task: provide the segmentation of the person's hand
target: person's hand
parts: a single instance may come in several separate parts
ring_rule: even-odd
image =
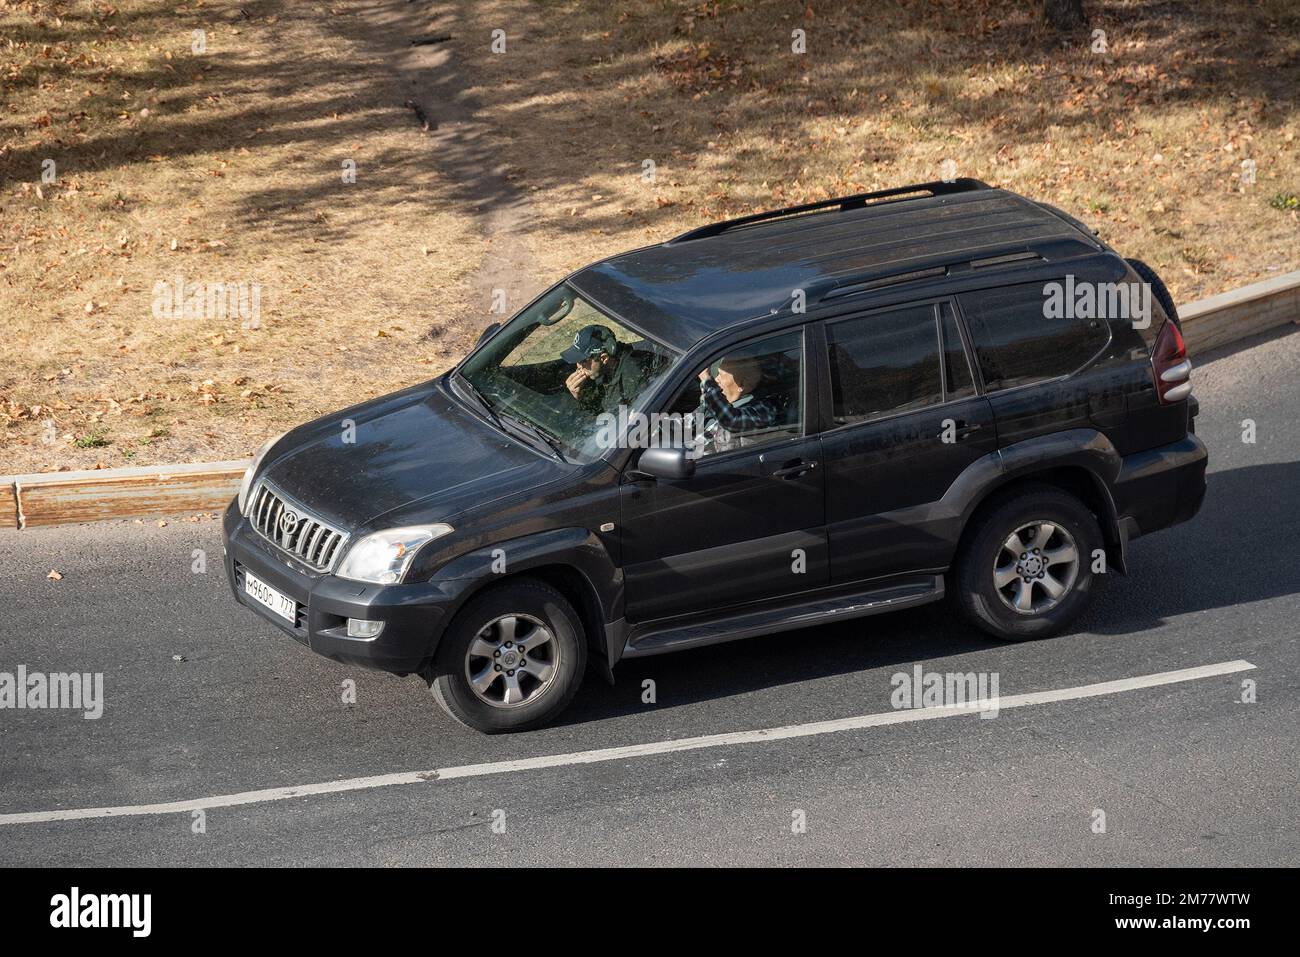
[[[568,376],[565,382],[566,388],[574,399],[580,398],[579,392],[584,386],[590,380],[585,371],[579,368]]]
[[[701,384],[702,385],[711,379],[710,369],[706,366],[699,374],[698,378]]]

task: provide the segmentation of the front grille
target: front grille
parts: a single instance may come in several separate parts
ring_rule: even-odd
[[[296,557],[305,564],[319,571],[329,571],[347,539],[346,533],[333,527],[313,516],[272,488],[265,482],[261,482],[255,491],[248,516],[253,527],[261,536],[283,551]]]

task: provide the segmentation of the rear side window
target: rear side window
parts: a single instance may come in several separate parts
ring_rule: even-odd
[[[838,425],[860,422],[897,412],[921,408],[943,402],[943,382],[935,306],[930,304],[829,323],[826,327],[830,362],[834,421]]]
[[[970,293],[958,297],[964,314],[986,390],[990,392],[1034,383],[1069,374],[1083,367],[1110,339],[1106,320],[1069,315],[1073,310],[1048,308],[1049,296],[1044,290],[1046,283],[1038,282]]]

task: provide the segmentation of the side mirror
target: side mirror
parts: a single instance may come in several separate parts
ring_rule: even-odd
[[[652,477],[670,479],[689,479],[695,474],[695,459],[687,454],[687,450],[683,448],[647,448],[641,453],[636,466],[637,471]]]
[[[481,334],[476,344],[476,348],[481,345],[491,337],[496,332],[501,328],[500,322],[494,322],[485,328]]]

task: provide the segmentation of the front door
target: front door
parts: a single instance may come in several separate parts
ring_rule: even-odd
[[[821,587],[828,580],[824,509],[824,466],[819,438],[806,435],[807,389],[802,329],[747,343],[716,356],[709,366],[717,396],[712,405],[703,399],[704,386],[694,376],[665,411],[677,414],[699,411],[706,437],[698,447],[695,476],[680,480],[642,478],[629,468],[622,485],[623,550],[628,620],[635,622],[710,611]]]

